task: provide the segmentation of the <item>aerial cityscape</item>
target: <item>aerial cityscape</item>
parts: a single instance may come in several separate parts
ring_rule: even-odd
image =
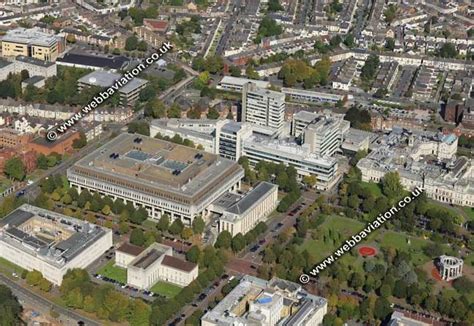
[[[0,253],[0,326],[34,325],[139,326],[474,326],[474,2],[465,0],[0,0]]]

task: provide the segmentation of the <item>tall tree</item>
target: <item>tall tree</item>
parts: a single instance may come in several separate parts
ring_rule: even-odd
[[[25,178],[26,174],[26,170],[24,165],[21,159],[17,157],[14,157],[6,161],[4,169],[4,173],[9,177],[19,181],[21,181]]]

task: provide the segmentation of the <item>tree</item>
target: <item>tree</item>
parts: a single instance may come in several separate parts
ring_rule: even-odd
[[[130,230],[130,226],[129,228],[128,223],[124,222],[120,222],[119,225],[119,232],[120,234],[124,234],[128,232]]]
[[[273,12],[282,11],[283,10],[283,6],[280,4],[279,0],[269,0],[268,3],[268,10],[269,12]]]
[[[145,239],[143,231],[139,228],[134,228],[136,229],[133,229],[130,235],[130,243],[139,246],[143,246]]]
[[[130,51],[136,50],[138,45],[138,40],[136,36],[132,35],[126,39],[125,46],[125,50]]]
[[[218,236],[214,245],[217,248],[229,249],[231,245],[232,239],[232,237],[229,231],[225,230],[218,235]]]
[[[13,157],[13,158],[7,160],[5,164],[4,171],[5,175],[6,175],[11,178],[16,180],[21,181],[25,178],[26,174],[26,170],[24,165],[21,159],[17,157]]]
[[[366,82],[372,81],[374,79],[380,63],[379,57],[375,54],[371,54],[366,61],[364,65],[361,70],[361,79]]]
[[[129,321],[131,326],[151,325],[150,324],[150,318],[151,310],[150,306],[139,299],[131,301],[130,313],[131,311]]]
[[[162,118],[166,117],[166,109],[165,105],[161,100],[157,99],[152,99],[147,102],[144,109],[144,115],[147,117],[151,117],[155,119],[158,118]]]
[[[84,208],[87,202],[90,202],[88,201],[92,200],[92,196],[88,190],[86,189],[82,191],[81,192],[78,198],[77,203],[80,208]]]
[[[213,107],[211,108],[209,108],[207,116],[208,119],[214,119],[214,120],[219,118],[220,116],[218,111]]]
[[[236,66],[231,66],[229,67],[229,71],[231,75],[231,76],[236,77],[241,77],[241,69]]]
[[[149,124],[145,121],[132,121],[132,122],[128,124],[128,133],[136,133],[148,136],[150,135]]]
[[[192,229],[188,227],[184,227],[182,231],[181,232],[181,238],[186,240],[190,238],[193,234],[193,233]]]
[[[141,207],[133,211],[130,217],[130,221],[133,223],[138,224],[142,224],[148,217],[148,211],[143,207]]]
[[[145,41],[141,40],[143,41],[139,41],[137,45],[137,50],[140,51],[144,52],[147,51],[148,47],[148,45]]]
[[[87,139],[85,134],[81,131],[80,133],[79,131],[79,138],[74,140],[72,146],[74,147],[72,148],[78,149],[82,148],[87,145]]]
[[[205,227],[205,223],[201,216],[196,216],[198,217],[195,217],[192,223],[192,228],[194,233],[197,234],[202,234],[202,231],[203,233]]]
[[[456,49],[455,45],[451,43],[444,43],[437,52],[437,56],[444,58],[454,58],[458,55],[458,51]]]
[[[174,222],[170,225],[169,230],[170,234],[176,235],[181,234],[182,230],[183,232],[184,225],[180,218],[178,218],[173,221]]]
[[[21,325],[24,323],[21,318],[22,313],[23,309],[19,302],[17,298],[6,285],[0,284],[0,314],[1,318],[0,323],[1,326],[17,325]]]
[[[403,193],[403,187],[400,182],[400,178],[398,172],[394,171],[393,172],[389,172],[385,174],[381,181],[382,192],[390,199],[395,199],[400,197]]]
[[[111,209],[109,205],[104,205],[104,206],[101,211],[103,213],[101,214],[108,215],[111,213]]]
[[[158,230],[163,231],[169,230],[168,229],[170,223],[170,219],[168,214],[163,214],[159,220],[156,226]]]
[[[176,102],[171,105],[172,106],[168,109],[167,113],[167,117],[170,118],[181,118],[181,112],[182,110],[180,106]]]
[[[196,263],[198,262],[201,254],[201,251],[197,245],[193,245],[186,253],[186,259],[191,262]]]
[[[52,287],[52,283],[48,281],[48,280],[43,277],[42,277],[38,285],[41,291],[48,292],[50,291]]]
[[[36,271],[38,270],[35,270],[28,272],[26,277],[26,281],[28,285],[36,286],[39,284],[43,277],[41,273],[42,272]]]
[[[467,276],[463,276],[453,281],[453,286],[459,293],[464,294],[473,293],[474,291],[474,282],[470,280]]]
[[[397,6],[393,4],[390,4],[384,12],[385,20],[388,24],[392,23],[395,18],[396,18],[397,12]]]
[[[269,16],[265,16],[261,21],[257,32],[257,36],[255,40],[256,44],[260,43],[262,38],[267,37],[274,36],[282,34],[283,30],[283,28],[279,25],[277,23],[274,19]]]
[[[237,234],[237,235],[232,238],[231,245],[232,249],[234,252],[238,252],[242,250],[245,247],[246,243],[246,242],[243,235],[240,233]]]
[[[62,204],[68,205],[72,203],[72,197],[68,194],[70,193],[65,193],[67,194],[64,194],[62,198],[61,197],[61,201],[64,203]]]
[[[378,297],[375,302],[374,311],[374,316],[379,320],[384,320],[388,315],[392,313],[392,309],[391,309],[389,301],[385,298],[381,297]]]
[[[386,38],[385,41],[385,49],[389,51],[394,51],[395,47],[395,40],[392,38]]]
[[[36,163],[37,163],[37,167],[44,170],[48,169],[48,162],[47,157],[43,154],[39,154],[41,155],[38,155]]]
[[[355,46],[355,39],[353,34],[347,34],[347,36],[345,38],[343,43],[347,46],[347,47],[352,48]]]

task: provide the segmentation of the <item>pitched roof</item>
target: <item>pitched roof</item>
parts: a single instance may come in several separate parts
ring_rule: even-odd
[[[167,255],[165,255],[162,261],[162,265],[165,265],[176,269],[181,270],[188,272],[192,271],[196,266],[196,264],[186,261]]]
[[[140,247],[132,244],[126,243],[122,244],[116,251],[120,251],[130,255],[137,256],[146,249],[142,248],[144,247]]]

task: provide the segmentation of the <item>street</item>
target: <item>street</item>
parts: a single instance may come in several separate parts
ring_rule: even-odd
[[[81,315],[71,310],[64,308],[45,298],[37,294],[25,287],[20,286],[20,285],[1,274],[0,275],[0,283],[2,283],[9,287],[12,291],[18,298],[31,306],[36,307],[42,308],[42,311],[48,311],[52,308],[61,315],[61,319],[64,321],[64,325],[77,325],[77,322],[82,321],[88,326],[101,325],[97,322]]]

